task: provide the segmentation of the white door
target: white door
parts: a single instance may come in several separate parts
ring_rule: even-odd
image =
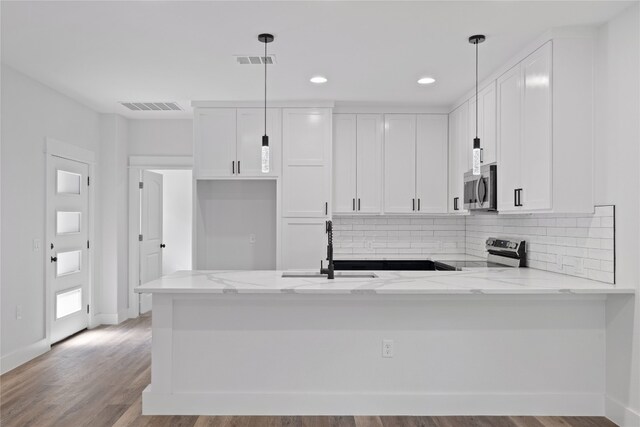
[[[358,213],[381,213],[382,191],[382,160],[383,120],[381,115],[377,114],[359,114],[357,117],[357,162],[356,167],[357,181],[357,191],[355,207]]]
[[[282,259],[283,269],[316,269],[319,271],[321,260],[326,265],[326,258],[327,254],[326,249],[327,245],[326,224],[326,219],[320,218],[283,218],[282,251]]]
[[[47,271],[48,277],[49,294],[53,296],[51,327],[51,343],[57,342],[87,327],[89,307],[89,282],[90,278],[88,249],[89,243],[88,217],[89,185],[87,164],[58,157],[51,156],[47,186],[48,190],[47,227],[50,240],[48,244],[50,251],[47,261],[49,267]]]
[[[415,189],[415,159],[416,115],[390,114],[385,116],[384,157],[385,161],[384,172],[384,213],[412,213],[416,210]]]
[[[447,213],[447,176],[448,172],[447,163],[447,155],[448,115],[417,115],[416,158],[416,193],[417,197],[416,210],[421,213]]]
[[[496,103],[496,85],[493,81],[489,86],[483,89],[479,94],[480,105],[479,106],[479,128],[481,131],[482,164],[487,164],[497,162],[496,143],[496,116],[497,112]]]
[[[523,90],[522,115],[521,164],[521,186],[520,203],[523,210],[543,210],[551,208],[552,149],[551,100],[551,41],[543,46],[524,60],[521,65]]]
[[[237,151],[236,175],[244,177],[279,176],[281,168],[281,109],[267,108],[267,133],[269,137],[270,164],[269,173],[263,173],[261,165],[262,139],[264,132],[264,109],[258,108],[238,108],[237,113]]]
[[[331,185],[331,157],[332,117],[331,110],[327,108],[295,108],[283,110],[283,217],[320,217],[329,218],[331,210],[330,201]]]
[[[522,98],[521,71],[520,65],[516,65],[497,79],[498,112],[497,155],[499,168],[497,188],[498,210],[502,212],[516,211],[520,210],[516,197],[516,190],[520,188],[521,164],[521,136],[522,128],[521,124],[522,114],[521,102]]]
[[[236,156],[236,109],[218,108],[198,110],[195,122],[195,134],[196,142],[194,146],[195,171],[196,177],[222,177],[233,176],[237,173]]]
[[[356,129],[356,114],[334,114],[333,120],[333,212],[338,213],[354,213],[356,209],[356,174],[357,162],[356,158],[357,154],[356,145],[357,136]]]
[[[143,187],[141,191],[141,231],[140,254],[140,282],[143,284],[161,277],[162,273],[162,250],[163,242],[162,238],[163,224],[163,177],[161,174],[147,171],[143,171],[142,176]],[[151,294],[140,294],[140,313],[145,313],[151,309]]]

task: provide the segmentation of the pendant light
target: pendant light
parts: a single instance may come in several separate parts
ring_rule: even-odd
[[[473,141],[473,167],[472,171],[473,175],[480,175],[481,171],[481,153],[480,140],[478,136],[478,106],[479,102],[478,97],[478,45],[486,40],[484,35],[474,35],[469,38],[469,43],[474,44],[476,52],[475,83],[475,94],[476,92],[475,101],[475,137]]]
[[[267,44],[272,42],[274,38],[273,34],[263,33],[258,36],[258,40],[262,43],[264,43],[264,56],[263,60],[264,64],[264,134],[262,138],[261,167],[262,173],[269,173],[270,165],[269,138],[267,134]]]

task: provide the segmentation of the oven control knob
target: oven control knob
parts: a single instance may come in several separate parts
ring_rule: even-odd
[[[492,239],[487,239],[486,244],[489,246],[493,246],[494,242],[494,240]]]

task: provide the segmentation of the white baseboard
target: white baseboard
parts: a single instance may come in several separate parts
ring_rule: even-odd
[[[95,316],[97,323],[95,326],[104,325],[116,325],[123,322],[129,318],[128,313],[128,309],[124,309],[116,313],[100,313]]]
[[[142,404],[142,415],[351,415],[359,416],[372,415],[413,415],[417,416],[478,415],[604,416],[604,400],[602,394],[453,394],[349,393],[227,393],[223,392],[209,393],[153,393],[150,385],[143,391]]]
[[[23,348],[13,352],[0,358],[0,374],[4,374],[50,350],[50,345],[47,339],[43,339]]]
[[[640,426],[640,413],[634,411],[630,408],[625,406],[620,402],[614,399],[609,396],[605,396],[605,416],[618,425],[622,427],[635,427]]]

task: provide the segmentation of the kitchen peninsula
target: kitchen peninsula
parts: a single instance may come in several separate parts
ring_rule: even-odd
[[[136,292],[153,293],[153,320],[152,381],[143,394],[143,414],[277,415],[366,414],[536,414],[597,413],[602,410],[602,372],[590,368],[604,365],[605,300],[613,294],[632,298],[634,289],[533,269],[497,269],[458,271],[376,271],[373,278],[336,277],[333,281],[322,278],[282,277],[283,271],[182,271],[142,285]]]

